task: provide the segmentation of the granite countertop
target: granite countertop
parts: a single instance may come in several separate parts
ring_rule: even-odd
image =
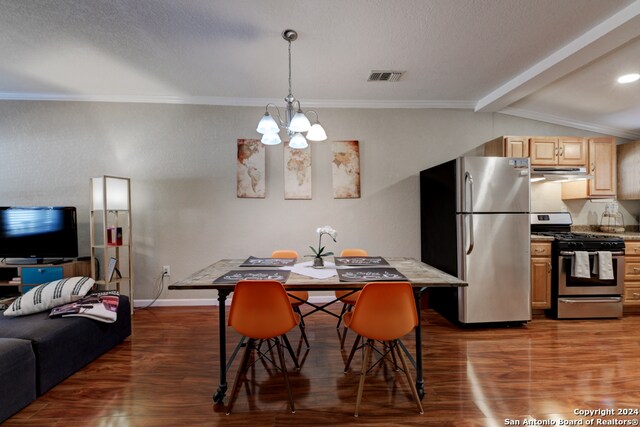
[[[549,242],[554,240],[554,237],[552,236],[548,236],[531,234],[531,240],[532,242],[537,241],[549,241]]]
[[[640,232],[636,231],[626,231],[622,233],[601,232],[596,230],[597,227],[583,226],[578,226],[575,228],[572,227],[572,232],[607,236],[620,237],[624,240],[634,241],[636,240],[640,240]],[[546,236],[531,234],[531,242],[538,241],[552,241],[555,239],[551,236]]]
[[[607,232],[601,232],[599,226],[581,225],[575,225],[571,227],[572,232],[581,233],[585,233],[597,235],[611,236],[616,237],[620,237],[626,240],[640,240],[640,233],[637,225],[633,226],[629,226],[625,227],[625,231],[621,233]]]
[[[619,237],[623,238],[623,240],[640,240],[640,232],[632,232],[626,231],[623,233],[615,233],[595,231],[584,231],[576,230],[575,233],[583,233],[588,234],[608,236]]]

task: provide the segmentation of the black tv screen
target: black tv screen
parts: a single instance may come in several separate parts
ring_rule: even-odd
[[[40,207],[0,207],[0,258],[73,258],[78,256],[77,216],[75,207],[59,207],[44,206]]]

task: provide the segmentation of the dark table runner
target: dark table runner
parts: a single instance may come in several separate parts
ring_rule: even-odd
[[[292,266],[295,264],[296,258],[260,258],[251,256],[238,266],[240,267],[271,267]]]
[[[213,283],[236,283],[242,280],[273,280],[285,283],[290,274],[290,271],[284,270],[272,270],[262,269],[260,270],[232,270],[214,280]]]
[[[389,264],[384,258],[379,256],[370,257],[366,257],[362,256],[360,257],[354,256],[356,257],[334,257],[336,266],[388,266]]]
[[[361,282],[384,281],[407,281],[408,279],[395,268],[364,268],[342,269],[337,270],[340,282]]]

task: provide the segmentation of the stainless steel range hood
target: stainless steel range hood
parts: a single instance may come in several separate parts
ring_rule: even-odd
[[[559,181],[564,182],[580,180],[593,179],[593,175],[588,175],[585,167],[569,166],[533,166],[531,169],[531,180],[536,181],[544,179],[548,181]]]

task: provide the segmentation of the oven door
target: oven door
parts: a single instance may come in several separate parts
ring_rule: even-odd
[[[614,279],[607,280],[598,278],[598,274],[591,273],[591,278],[579,278],[571,276],[571,269],[574,258],[573,253],[569,252],[561,252],[558,258],[558,296],[565,296],[588,295],[622,295],[624,288],[624,252],[620,251],[612,252],[612,259]],[[589,254],[591,272],[594,262],[595,252]]]

